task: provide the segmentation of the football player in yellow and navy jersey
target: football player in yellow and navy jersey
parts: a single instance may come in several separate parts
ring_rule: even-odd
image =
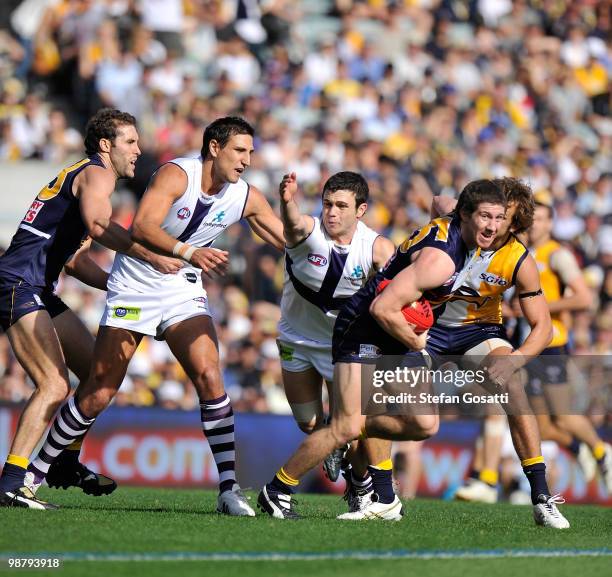
[[[110,198],[118,178],[133,177],[135,163],[140,153],[134,117],[116,110],[103,109],[88,122],[85,141],[87,157],[63,170],[40,191],[23,218],[7,250],[0,259],[0,323],[9,338],[14,354],[34,382],[35,390],[23,411],[0,478],[0,506],[46,509],[57,507],[37,499],[24,482],[30,455],[59,406],[70,392],[67,364],[79,378],[86,379],[93,351],[93,339],[79,320],[53,292],[63,267],[89,285],[105,290],[108,275],[87,258],[88,236],[111,249],[132,254],[148,260],[164,270],[177,271],[181,265],[180,260],[159,256],[132,242],[128,232],[110,220],[112,209]],[[100,494],[114,488],[114,482],[96,475],[78,463],[78,443],[68,460],[60,460],[61,474],[57,481],[61,486],[77,485],[88,491]]]
[[[549,343],[552,335],[550,315],[541,289],[536,263],[526,248],[515,235],[523,232],[532,224],[534,208],[533,196],[529,187],[517,179],[504,178],[497,181],[504,191],[508,204],[505,223],[491,250],[482,252],[470,275],[444,306],[435,325],[429,332],[427,351],[432,355],[463,355],[474,358],[488,370],[490,379],[510,393],[510,403],[505,407],[516,450],[531,487],[531,496],[536,524],[566,529],[570,525],[557,509],[556,504],[562,500],[550,495],[545,476],[546,467],[540,450],[540,437],[536,418],[530,413],[520,378],[512,373],[526,364],[526,358],[538,355]],[[470,501],[474,491],[488,488],[492,501],[496,499],[497,467],[490,464],[497,461],[501,440],[499,418],[491,417],[486,424],[485,438],[496,450],[485,451],[476,483],[469,484],[457,491],[457,497]],[[518,349],[514,350],[507,337],[502,322],[502,296],[504,292],[515,285],[522,311],[532,330],[530,335]]]
[[[334,379],[334,410],[331,425],[313,432],[259,494],[258,504],[266,512],[275,518],[295,518],[290,495],[304,474],[323,460],[329,452],[367,433],[370,437],[394,439],[417,440],[427,438],[438,430],[438,414],[406,416],[366,416],[361,414],[361,364],[375,364],[382,354],[402,355],[410,351],[421,351],[426,345],[426,333],[417,335],[401,313],[402,308],[423,296],[437,302],[448,299],[469,273],[481,250],[491,246],[505,217],[506,201],[503,192],[491,180],[479,180],[468,184],[460,195],[458,209],[455,215],[436,219],[414,234],[398,248],[383,270],[358,291],[340,311],[334,329],[332,353],[335,364]],[[340,518],[349,520],[375,518],[400,521],[403,513],[401,503],[393,492],[391,462],[372,473],[376,494],[369,505],[357,512],[343,514]],[[385,279],[392,280],[385,290],[376,296],[377,286]],[[415,365],[424,366],[424,358],[419,354],[414,357]]]
[[[572,253],[552,238],[553,216],[552,199],[545,190],[535,194],[536,206],[533,224],[529,231],[529,245],[537,264],[544,293],[551,312],[553,327],[553,338],[549,346],[527,366],[529,380],[527,388],[531,403],[537,416],[543,438],[552,438],[570,450],[577,458],[587,481],[593,478],[596,468],[590,464],[596,461],[608,493],[612,495],[612,447],[600,438],[589,419],[585,415],[570,414],[572,390],[567,378],[567,364],[569,333],[569,312],[588,309],[590,302],[590,293],[578,264]]]

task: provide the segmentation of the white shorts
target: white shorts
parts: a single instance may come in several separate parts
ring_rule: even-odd
[[[108,283],[106,307],[99,325],[123,328],[154,337],[161,340],[166,329],[170,326],[193,317],[204,315],[210,316],[206,292],[202,286],[199,275],[196,282],[190,282],[185,274],[180,272],[175,275],[166,275],[152,285],[146,286],[142,283],[135,282],[134,287],[128,287],[110,277]]]
[[[313,367],[325,380],[331,383],[333,380],[333,369],[331,349],[331,344],[327,345],[303,340],[297,341],[288,339],[286,335],[284,339],[282,335],[277,340],[279,351],[281,366],[284,370],[291,372],[301,372]]]

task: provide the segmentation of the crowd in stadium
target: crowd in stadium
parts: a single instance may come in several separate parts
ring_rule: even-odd
[[[322,183],[337,170],[355,170],[367,177],[372,198],[364,221],[397,244],[428,219],[433,195],[456,196],[470,179],[516,175],[537,191],[548,190],[555,207],[555,237],[576,253],[593,296],[590,310],[574,314],[571,345],[575,354],[609,354],[612,347],[612,126],[610,115],[611,15],[608,2],[589,0],[481,0],[462,3],[443,0],[320,0],[299,3],[282,0],[27,0],[3,2],[0,11],[0,158],[3,163],[35,158],[60,163],[83,156],[82,131],[87,118],[103,105],[130,112],[138,118],[142,152],[136,177],[116,193],[115,219],[127,227],[152,170],[170,158],[198,155],[204,127],[217,117],[240,114],[256,128],[255,154],[245,179],[262,190],[275,207],[282,174],[295,170],[303,193],[302,210],[318,215]],[[283,255],[255,240],[248,229],[238,226],[227,231],[218,246],[230,252],[230,271],[222,281],[205,281],[219,338],[225,384],[235,410],[290,413],[282,388],[275,336],[283,277]],[[197,407],[198,399],[164,344],[147,338],[133,361],[115,404],[190,409]],[[63,300],[96,332],[105,296],[66,276],[59,287]],[[0,400],[23,401],[32,390],[5,337],[0,335]],[[104,248],[94,251],[99,264],[110,269],[113,256]]]

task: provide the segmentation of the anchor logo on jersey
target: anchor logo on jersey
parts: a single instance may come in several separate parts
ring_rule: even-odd
[[[187,207],[183,207],[177,211],[177,216],[179,219],[184,220],[190,217],[191,216],[191,212],[189,208]]]
[[[223,210],[218,213],[215,216],[212,220],[211,222],[214,223],[220,223],[223,219],[225,215],[225,210],[224,212]]]
[[[349,281],[354,285],[361,285],[362,281],[367,277],[363,269],[360,265],[356,265],[353,269],[349,276],[345,276],[344,278]]]
[[[360,279],[365,278],[365,274],[362,267],[360,265],[356,265],[358,266],[355,266],[350,276],[351,278],[356,279]]]

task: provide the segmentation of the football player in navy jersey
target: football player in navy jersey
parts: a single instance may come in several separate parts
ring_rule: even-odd
[[[117,110],[103,109],[91,118],[86,129],[85,145],[87,157],[61,171],[47,186],[43,187],[26,213],[6,252],[0,258],[0,323],[8,337],[15,355],[34,383],[35,390],[23,411],[0,478],[0,506],[46,509],[55,507],[38,499],[24,484],[30,455],[53,416],[70,391],[67,364],[82,381],[87,377],[93,350],[93,339],[79,319],[53,292],[62,269],[94,287],[105,290],[108,275],[87,257],[88,237],[111,249],[145,259],[158,269],[170,273],[176,273],[183,265],[179,260],[156,254],[133,241],[127,231],[111,220],[112,208],[110,199],[118,178],[133,178],[135,164],[140,154],[134,117]],[[78,462],[78,441],[61,469],[59,482],[81,486],[85,491],[99,494],[114,490],[114,482],[88,470]],[[57,476],[58,471],[51,471],[50,482]]]
[[[470,271],[480,252],[492,244],[505,217],[506,199],[497,185],[488,179],[470,182],[461,193],[457,215],[434,220],[421,229],[414,232],[396,251],[383,270],[377,274],[345,304],[338,315],[334,328],[332,355],[334,363],[334,400],[331,426],[314,431],[261,491],[258,500],[259,506],[272,517],[283,519],[294,519],[298,517],[292,506],[291,496],[301,477],[322,460],[331,451],[357,438],[371,437],[395,440],[422,440],[434,434],[438,427],[438,414],[364,416],[362,409],[361,388],[362,364],[375,365],[382,355],[403,355],[410,351],[419,351],[425,348],[427,332],[417,334],[401,313],[402,308],[424,296],[433,302],[444,302]],[[393,492],[391,466],[380,466],[370,471],[378,491],[369,508],[343,514],[338,518],[350,520],[373,518],[399,521],[403,514],[401,502]],[[408,360],[418,366],[425,366],[422,355],[414,355]],[[377,297],[377,289],[384,279],[392,281]]]

